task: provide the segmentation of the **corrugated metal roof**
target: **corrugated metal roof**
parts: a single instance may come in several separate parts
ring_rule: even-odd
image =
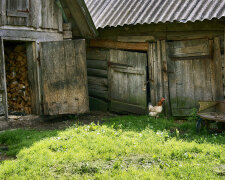
[[[94,22],[97,28],[103,28],[107,26],[113,27],[126,25],[147,24],[156,23],[163,22],[161,23],[170,22],[180,22],[185,23],[189,21],[193,22],[197,21],[210,20],[214,18],[219,19],[225,16],[225,0],[85,0],[86,3]]]

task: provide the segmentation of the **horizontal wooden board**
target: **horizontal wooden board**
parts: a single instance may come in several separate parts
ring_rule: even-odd
[[[103,60],[105,61],[107,60],[109,51],[107,50],[96,49],[95,47],[95,49],[87,48],[87,59],[99,60]]]
[[[107,62],[108,61],[97,60],[93,60],[87,59],[87,66],[88,68],[99,69],[107,70],[107,65],[108,67]]]
[[[136,114],[147,114],[147,107],[145,108],[141,106],[134,105],[120,102],[112,100],[111,101],[110,106],[110,110],[114,112],[116,112],[122,114],[131,114],[129,113]]]
[[[149,44],[147,43],[129,43],[121,42],[106,40],[91,40],[90,43],[90,47],[94,47],[105,48],[113,49],[130,50],[145,51],[149,50],[148,49]]]
[[[108,91],[104,91],[101,89],[97,89],[89,87],[88,92],[89,92],[89,96],[95,97],[98,98],[107,100],[108,98]]]
[[[90,110],[93,111],[100,111],[107,112],[108,110],[108,102],[101,100],[97,98],[91,97],[89,97]]]
[[[121,42],[144,42],[151,41],[155,41],[155,38],[152,36],[118,36],[117,40]]]
[[[209,46],[209,41],[207,40],[189,40],[185,41],[177,41],[169,43],[168,42],[169,48],[169,56],[175,58],[191,57],[198,56],[208,56],[210,55]]]
[[[87,68],[87,72],[88,76],[90,76],[103,77],[107,78],[108,74],[107,70],[103,70],[97,69]]]
[[[88,84],[91,85],[105,86],[106,88],[108,85],[108,79],[106,78],[102,78],[89,76],[88,79]]]
[[[145,73],[145,71],[143,70],[134,69],[130,68],[113,68],[114,71],[124,73],[133,74],[144,75]]]

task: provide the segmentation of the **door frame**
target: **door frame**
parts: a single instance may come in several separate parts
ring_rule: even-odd
[[[30,62],[31,66],[35,67],[34,68],[34,73],[38,73],[36,75],[37,79],[37,83],[36,81],[33,90],[33,95],[36,94],[35,101],[33,104],[35,104],[32,108],[32,114],[36,114],[39,115],[40,113],[40,106],[41,102],[40,100],[39,93],[35,93],[41,91],[38,89],[40,89],[38,81],[39,73],[39,64],[37,60],[37,43],[36,39],[28,38],[23,38],[13,37],[3,36],[5,37],[0,36],[0,42],[3,48],[2,52],[0,52],[1,53],[3,54],[3,68],[4,78],[3,82],[5,94],[4,100],[5,114],[5,119],[8,120],[8,110],[7,91],[7,84],[6,80],[5,61],[5,54],[4,50],[5,48],[4,41],[15,41],[24,42],[26,45],[26,52],[29,44],[30,47],[31,45],[32,53],[33,56],[31,60],[27,58],[27,63]],[[34,63],[37,62],[37,64]],[[27,56],[27,51],[26,54]]]

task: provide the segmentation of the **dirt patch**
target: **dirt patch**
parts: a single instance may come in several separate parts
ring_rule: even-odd
[[[116,114],[100,112],[91,112],[87,114],[77,115],[73,115],[53,116],[44,116],[44,117],[29,115],[31,116],[10,116],[8,122],[4,121],[0,121],[0,131],[5,130],[22,128],[25,129],[48,130],[61,129],[65,129],[77,123],[81,124],[88,124],[92,123],[92,122],[101,124],[106,121],[103,119],[117,116]]]

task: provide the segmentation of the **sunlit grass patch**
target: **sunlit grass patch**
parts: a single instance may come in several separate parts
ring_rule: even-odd
[[[109,178],[122,179],[218,179],[224,178],[224,176],[215,171],[215,167],[219,167],[225,164],[225,139],[224,134],[212,135],[203,130],[202,134],[195,133],[195,123],[191,122],[176,123],[173,119],[169,120],[163,118],[155,120],[146,116],[124,116],[106,119],[104,125],[97,125],[93,123],[89,125],[76,125],[64,131],[59,132],[53,131],[45,131],[41,132],[31,131],[24,131],[24,135],[20,137],[21,130],[0,134],[0,143],[8,144],[10,149],[9,152],[17,156],[16,160],[6,161],[0,165],[0,179],[8,179],[23,178],[28,179],[53,178],[78,179],[82,178],[87,179],[109,179]],[[33,141],[26,144],[27,137],[27,132]],[[17,144],[21,144],[17,147],[17,151],[12,151],[13,146]],[[16,141],[12,140],[14,136],[19,137]],[[21,148],[24,145],[29,148]]]

